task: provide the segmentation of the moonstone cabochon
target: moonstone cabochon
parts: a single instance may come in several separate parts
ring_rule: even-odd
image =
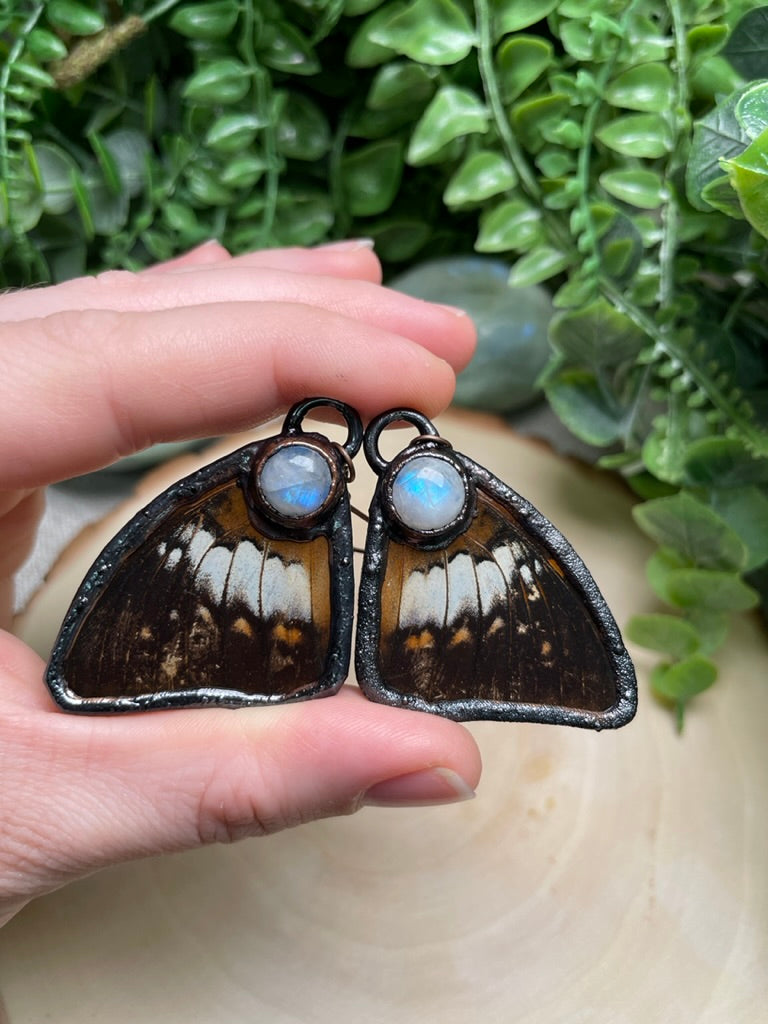
[[[287,518],[302,518],[312,514],[322,507],[328,498],[332,485],[331,471],[328,462],[318,450],[305,444],[296,443],[280,446],[265,462],[261,469],[259,484],[262,495],[271,507]]]
[[[392,484],[392,501],[398,517],[405,526],[415,531],[440,531],[456,520],[465,505],[466,495],[465,483],[456,468],[447,460],[430,455],[423,455],[408,459],[397,472]]]

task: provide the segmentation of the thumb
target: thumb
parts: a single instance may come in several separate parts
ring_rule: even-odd
[[[366,804],[395,806],[450,802],[471,796],[480,774],[480,757],[473,739],[462,726],[437,717],[371,703],[349,686],[334,697],[273,708],[183,710],[100,718],[67,715],[54,708],[43,691],[41,660],[13,637],[5,636],[0,651],[5,708],[0,719],[0,771],[4,781],[0,798],[0,907],[17,907],[23,901],[111,863],[270,833],[317,818],[351,813]]]

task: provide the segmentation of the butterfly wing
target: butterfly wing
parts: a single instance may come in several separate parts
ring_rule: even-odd
[[[102,553],[81,586],[65,620],[48,668],[47,682],[58,703],[72,711],[114,711],[214,703],[230,706],[284,702],[336,692],[347,672],[349,656],[353,583],[350,570],[351,534],[347,493],[308,540],[269,536],[254,523],[244,491],[247,472],[260,446],[257,442],[180,481],[138,514]]]
[[[476,511],[468,528],[444,547],[433,551],[394,537],[382,512],[380,493],[374,501],[361,589],[357,647],[357,672],[360,685],[370,698],[437,713],[459,720],[483,718],[548,722],[599,728],[621,726],[633,716],[637,698],[634,671],[614,621],[594,581],[570,545],[535,508],[467,457],[458,454],[476,491]]]

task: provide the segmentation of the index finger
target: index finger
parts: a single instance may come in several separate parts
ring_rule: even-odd
[[[328,395],[354,405],[365,418],[393,405],[414,406],[433,416],[449,403],[456,379],[450,365],[414,340],[380,326],[313,306],[283,302],[207,303],[188,308],[124,313],[96,310],[61,313],[0,328],[0,471],[6,488],[36,486],[97,468],[155,442],[213,435],[252,426],[307,395]]]

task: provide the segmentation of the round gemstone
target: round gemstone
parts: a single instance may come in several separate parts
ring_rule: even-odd
[[[301,444],[292,444],[280,448],[266,460],[262,468],[259,484],[262,494],[271,507],[283,516],[291,518],[301,518],[316,512],[326,501],[330,493],[332,484],[330,468],[326,459],[314,448]]]
[[[392,497],[396,513],[403,524],[411,529],[419,531],[435,531],[447,527],[458,517],[465,503],[465,485],[461,475],[453,465],[444,459],[428,455],[414,457],[407,461],[397,473],[392,486]]]

